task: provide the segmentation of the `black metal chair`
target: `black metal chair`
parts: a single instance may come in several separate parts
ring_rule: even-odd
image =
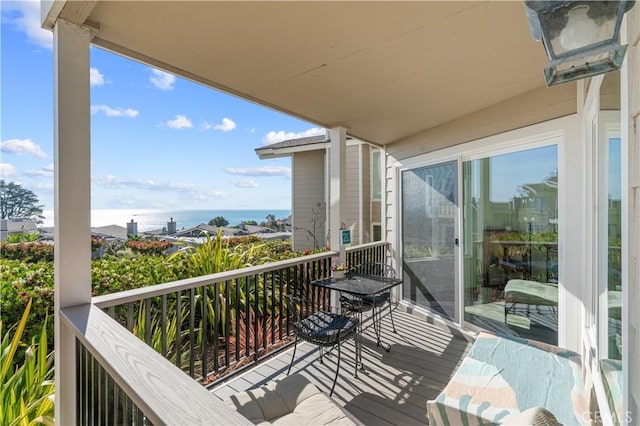
[[[389,289],[371,296],[357,297],[345,294],[340,297],[341,306],[345,312],[358,314],[360,321],[362,321],[362,313],[372,311],[372,320],[377,340],[377,344],[380,345],[381,339],[381,314],[376,315],[376,310],[380,310],[387,302],[389,305],[389,313],[393,332],[396,332],[395,325],[393,319],[391,293]],[[396,278],[396,273],[394,268],[387,264],[380,262],[370,262],[357,265],[349,271],[349,275],[354,274],[362,275],[379,276],[389,278]]]
[[[329,396],[333,393],[339,372],[341,352],[341,342],[353,337],[355,346],[355,374],[357,378],[357,368],[360,350],[357,337],[359,319],[348,315],[324,310],[316,310],[310,299],[286,295],[286,299],[288,310],[293,320],[292,324],[295,332],[295,338],[294,349],[287,375],[289,374],[295,358],[298,340],[303,340],[318,346],[320,357],[320,362],[323,363],[323,349],[337,347],[337,365],[335,375]]]

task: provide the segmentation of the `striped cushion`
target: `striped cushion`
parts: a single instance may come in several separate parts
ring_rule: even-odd
[[[464,360],[441,394],[434,400],[427,403],[430,425],[466,424],[471,425],[502,422],[507,416],[535,407],[542,407],[552,412],[561,424],[574,425],[584,422],[583,413],[589,412],[585,386],[582,378],[581,359],[579,354],[550,345],[524,339],[498,336],[483,332],[479,336]]]

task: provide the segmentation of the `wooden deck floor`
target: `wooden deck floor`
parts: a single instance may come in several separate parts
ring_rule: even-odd
[[[394,316],[397,332],[393,334],[388,316],[383,319],[383,340],[391,345],[389,353],[376,345],[370,320],[365,322],[368,327],[364,330],[363,359],[365,371],[358,371],[358,377],[354,379],[354,346],[351,340],[343,346],[340,372],[334,393],[332,398],[366,425],[423,425],[427,423],[426,401],[435,398],[444,387],[471,346],[472,339],[453,329],[430,323],[427,318],[395,310]],[[262,385],[267,382],[285,376],[291,358],[292,350],[288,350],[253,369],[215,388],[212,393],[221,399],[231,394]],[[322,390],[328,393],[335,373],[336,355],[325,358],[324,364],[319,363],[317,348],[311,345],[299,343],[292,372],[299,372],[309,378]]]

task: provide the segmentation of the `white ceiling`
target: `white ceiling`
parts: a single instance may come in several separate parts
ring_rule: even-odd
[[[250,2],[106,1],[90,2],[71,1],[56,3],[63,16],[84,22],[85,17],[100,28],[94,39],[95,44],[326,127],[344,125],[350,135],[379,144],[391,143],[488,106],[544,86],[542,70],[546,62],[543,46],[530,38],[523,2],[332,2]]]

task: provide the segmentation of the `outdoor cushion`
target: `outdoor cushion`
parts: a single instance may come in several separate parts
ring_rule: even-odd
[[[305,377],[299,374],[293,374],[281,380],[273,381],[262,387],[238,393],[224,399],[224,403],[234,409],[255,424],[260,425],[356,425],[360,423],[346,412]]]
[[[505,302],[527,304],[531,305],[554,306],[558,306],[558,286],[554,284],[550,284],[533,281],[516,279],[509,280],[504,290]]]
[[[505,426],[561,426],[557,421],[554,415],[542,407],[534,407],[521,412],[513,413],[507,416],[501,421],[500,425]]]
[[[585,415],[589,410],[587,394],[582,376],[581,358],[579,354],[554,346],[526,339],[502,336],[481,332],[469,352],[444,389],[435,399],[426,403],[430,425],[444,425],[457,424],[476,425],[489,423],[500,424],[508,415],[536,407],[542,407],[551,412],[562,425],[577,425],[585,422]]]

